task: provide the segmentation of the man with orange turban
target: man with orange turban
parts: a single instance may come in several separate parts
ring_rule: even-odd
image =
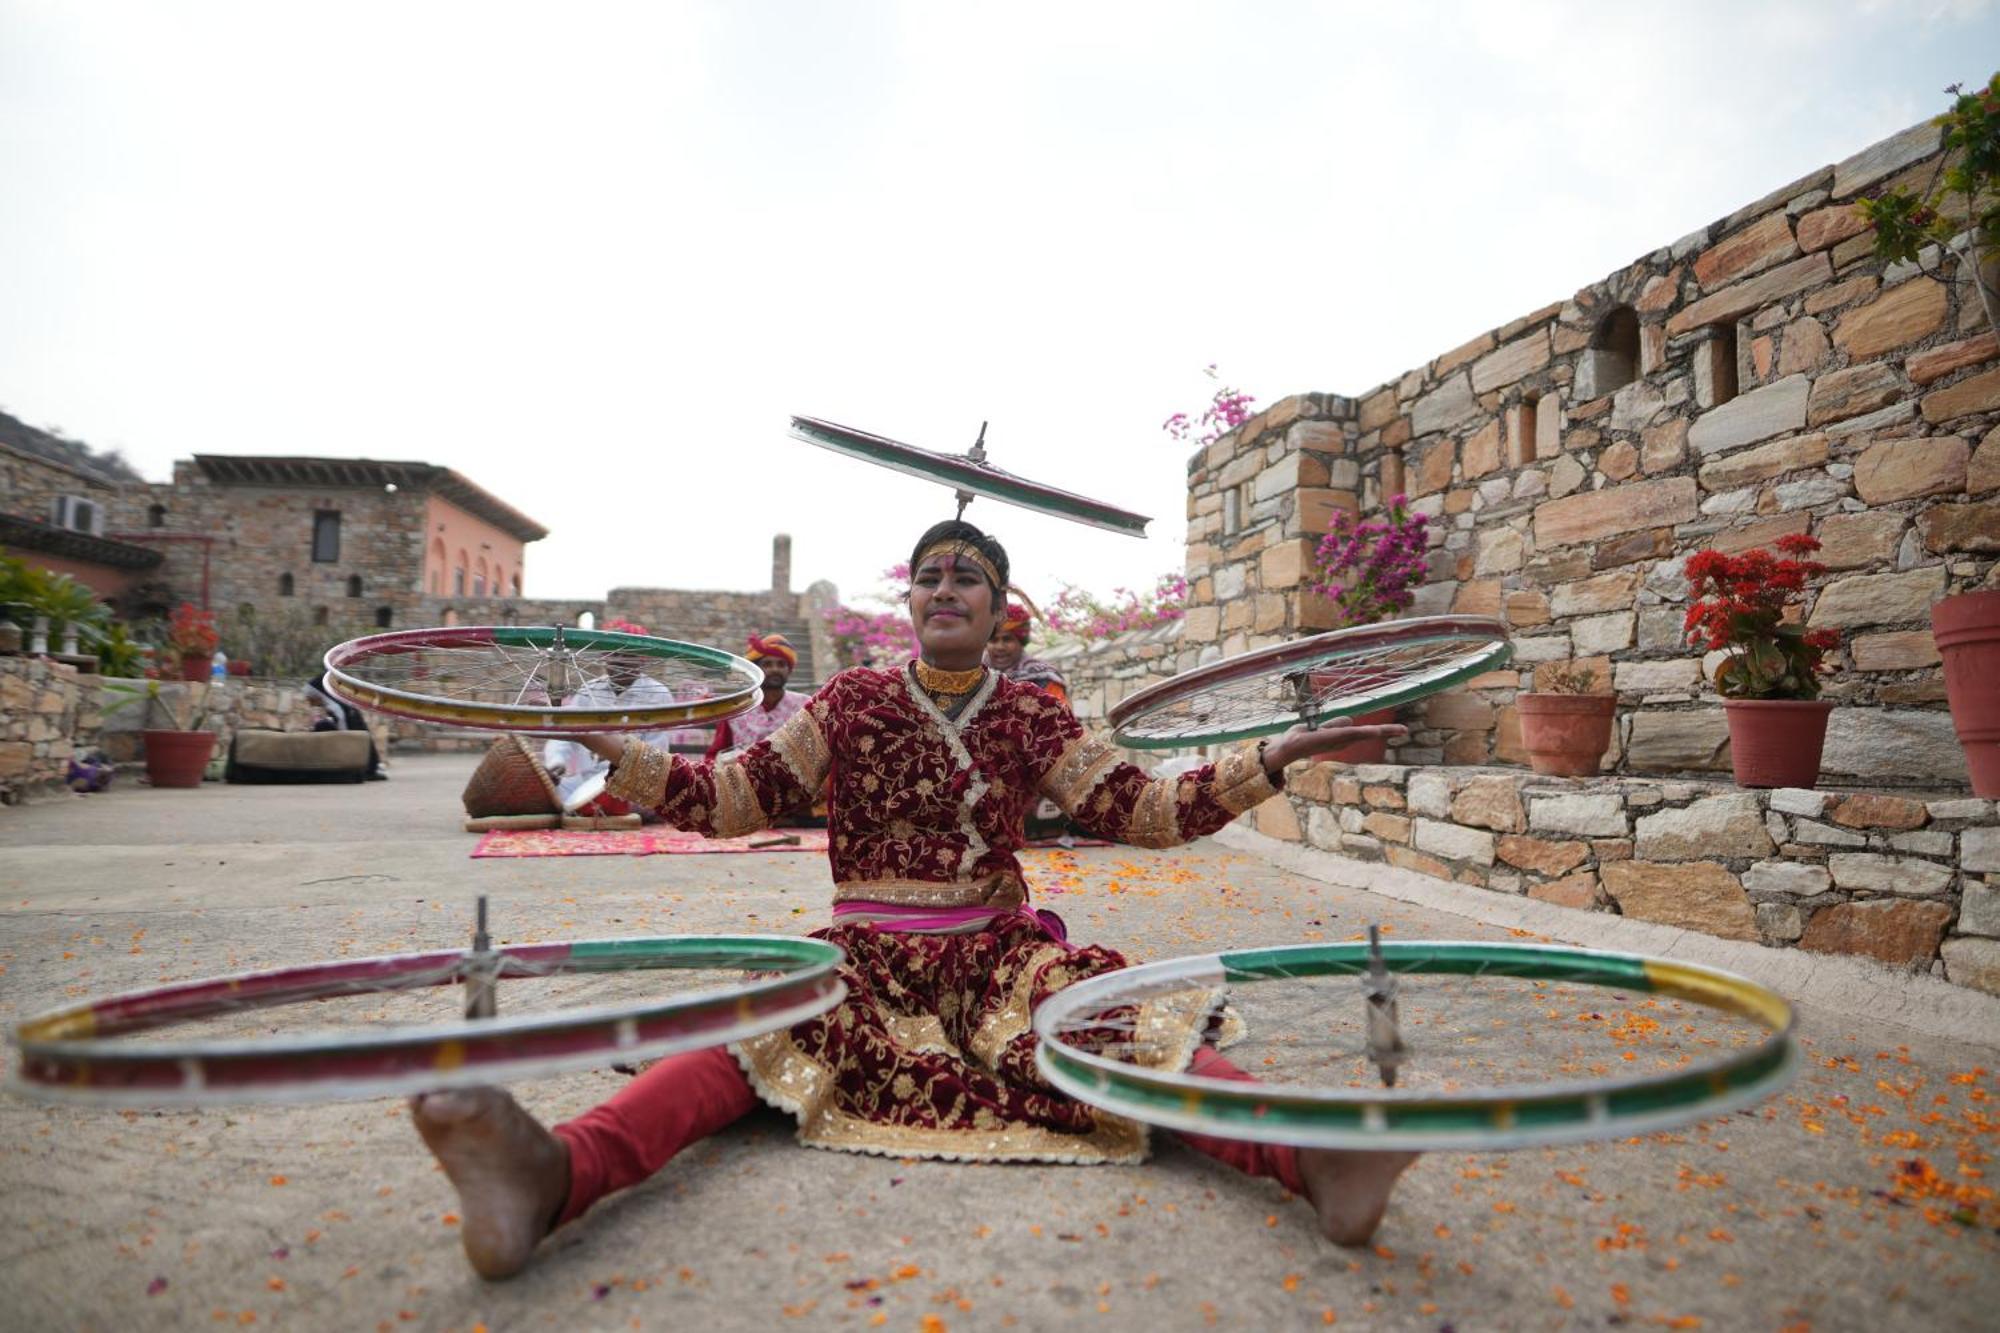
[[[760,702],[747,712],[720,723],[706,757],[715,758],[749,748],[776,730],[804,707],[806,696],[787,693],[786,685],[798,662],[798,652],[783,634],[749,635],[745,658],[763,668],[763,682]]]
[[[1007,678],[1036,686],[1067,703],[1066,681],[1055,668],[1043,660],[1027,657],[1026,651],[1031,635],[1031,611],[1019,602],[1009,602],[985,654],[986,664]]]

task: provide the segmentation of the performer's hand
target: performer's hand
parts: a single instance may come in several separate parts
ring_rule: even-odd
[[[624,753],[625,743],[623,737],[607,734],[584,734],[574,738],[576,742],[592,753],[607,761],[615,768]]]
[[[1398,724],[1353,726],[1334,723],[1314,729],[1301,725],[1266,743],[1263,749],[1263,762],[1267,774],[1275,779],[1289,763],[1311,758],[1355,742],[1375,738],[1393,741],[1407,737],[1407,728]]]

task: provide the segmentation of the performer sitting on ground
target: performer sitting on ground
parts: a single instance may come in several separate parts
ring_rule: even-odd
[[[622,703],[637,707],[663,707],[676,701],[669,687],[641,670],[643,658],[610,657],[604,677],[594,678],[563,702],[564,707],[613,707]],[[609,764],[573,740],[552,739],[543,747],[543,764],[557,784],[559,798],[565,801],[588,779],[608,771]],[[649,632],[641,625],[614,618],[602,626],[605,630],[644,636]],[[600,813],[622,814],[626,808],[619,802],[600,800],[597,804]],[[649,744],[664,745],[666,732],[647,732],[640,737]]]
[[[1078,1163],[1138,1163],[1148,1148],[1144,1127],[1060,1095],[1037,1073],[1031,1013],[1046,996],[1080,979],[1127,965],[1112,948],[1071,944],[1058,917],[1030,907],[1017,852],[1025,811],[1044,793],[1099,835],[1160,849],[1212,832],[1277,792],[1287,763],[1400,727],[1303,727],[1175,778],[1152,779],[1083,730],[1064,703],[982,666],[1008,576],[1002,547],[970,524],[948,521],[927,531],[914,550],[909,605],[922,656],[895,669],[848,669],[830,680],[790,722],[734,759],[698,762],[606,735],[585,742],[615,766],[608,790],[674,825],[729,837],[764,827],[772,813],[806,801],[831,776],[832,925],[813,933],[844,948],[846,999],[819,1018],[736,1045],[664,1058],[602,1105],[550,1131],[500,1089],[449,1090],[412,1099],[414,1122],[459,1193],[462,1243],[475,1270],[492,1279],[518,1272],[547,1232],[582,1215],[597,1199],[646,1179],[684,1148],[768,1102],[796,1116],[805,1145],[899,1156]],[[1183,1133],[1184,1143],[1253,1176],[1273,1177],[1312,1202],[1322,1234],[1344,1245],[1371,1237],[1411,1153],[1291,1149]],[[1155,1062],[1213,1077],[1249,1079],[1204,1042],[1213,1016],[1149,1004],[1139,1021],[1159,1028]]]

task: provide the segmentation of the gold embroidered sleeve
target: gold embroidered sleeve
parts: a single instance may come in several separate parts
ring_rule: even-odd
[[[1115,747],[1091,734],[1079,734],[1069,741],[1042,779],[1039,789],[1072,817],[1076,816],[1093,790],[1120,761]]]
[[[640,741],[628,741],[619,762],[607,779],[605,792],[643,810],[657,810],[662,803],[674,760],[671,754]]]
[[[759,802],[748,771],[740,760],[732,759],[717,762],[714,767],[715,803],[711,819],[711,826],[715,835],[723,838],[739,836],[768,827],[769,819]]]
[[[1278,792],[1278,786],[1272,782],[1263,765],[1258,748],[1233,750],[1216,763],[1212,781],[1214,799],[1233,816],[1257,806]]]
[[[800,711],[769,736],[768,741],[803,790],[816,793],[825,781],[830,769],[830,752],[824,735],[810,708]]]

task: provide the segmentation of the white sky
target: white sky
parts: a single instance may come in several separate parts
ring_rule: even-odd
[[[948,492],[788,440],[789,413],[818,415],[935,448],[965,449],[983,418],[999,465],[1156,516],[1144,543],[980,500],[967,514],[1006,541],[1027,589],[1143,583],[1182,562],[1185,451],[1158,430],[1168,413],[1202,406],[1207,362],[1266,403],[1300,390],[1357,393],[1943,107],[1945,83],[1984,79],[2000,61],[2000,14],[1988,0],[1442,4],[942,3],[235,3],[0,0],[0,408],[127,456],[151,478],[194,451],[414,458],[455,467],[553,529],[528,555],[528,595],[597,597],[611,586],[765,587],[772,532],[795,535],[795,583],[829,576],[852,598],[951,507]]]

